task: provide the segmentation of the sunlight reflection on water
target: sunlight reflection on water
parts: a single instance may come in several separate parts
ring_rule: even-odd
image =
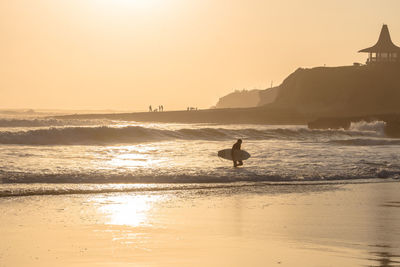
[[[156,149],[154,146],[137,145],[135,146],[130,145],[128,146],[123,146],[118,147],[118,152],[113,153],[113,157],[105,164],[107,165],[111,165],[111,167],[117,167],[129,169],[134,169],[140,167],[150,168],[151,167],[162,162],[162,159],[155,159],[151,154],[155,153]]]

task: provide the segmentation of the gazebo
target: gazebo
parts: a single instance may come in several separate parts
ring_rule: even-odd
[[[364,49],[360,50],[359,52],[369,53],[369,57],[366,64],[381,63],[400,63],[400,47],[397,46],[392,42],[389,31],[388,26],[384,24],[382,27],[378,42],[374,46]]]

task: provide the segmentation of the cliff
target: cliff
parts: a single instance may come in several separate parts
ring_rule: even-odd
[[[237,90],[223,97],[221,97],[215,107],[216,108],[245,108],[261,106],[272,103],[275,99],[277,95],[279,87],[272,87],[274,88],[264,89],[244,90],[241,91]]]
[[[371,114],[377,114],[400,113],[400,67],[397,65],[366,65],[367,66],[325,67],[319,67],[311,69],[299,69],[287,77],[280,86],[279,92],[275,102],[270,106],[287,109],[294,109],[301,113],[314,117],[331,116],[359,116]]]
[[[220,98],[215,107],[218,108],[242,108],[255,107],[259,103],[260,99],[259,93],[261,90],[256,89],[248,91],[249,90],[243,90],[241,91],[237,90],[232,93],[229,94]]]
[[[268,89],[262,90],[259,92],[259,96],[260,100],[257,105],[258,106],[262,106],[273,103],[276,99],[277,96],[279,92],[279,86],[275,87],[273,87]]]

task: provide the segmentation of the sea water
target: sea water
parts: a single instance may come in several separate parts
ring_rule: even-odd
[[[309,130],[307,126],[198,124],[146,123],[104,120],[66,120],[47,118],[0,118],[0,196],[12,196],[58,194],[160,190],[172,190],[192,188],[209,188],[233,186],[255,186],[267,183],[324,183],[358,181],[362,179],[396,179],[400,177],[400,140],[388,138],[384,133],[384,122],[378,121],[369,123],[363,122],[353,123],[349,130]],[[218,150],[230,148],[238,138],[243,139],[242,148],[251,154],[251,158],[244,162],[244,167],[234,168],[232,162],[217,157]]]

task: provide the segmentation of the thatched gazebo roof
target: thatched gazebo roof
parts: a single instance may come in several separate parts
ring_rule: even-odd
[[[376,53],[387,53],[400,52],[400,47],[397,46],[392,42],[389,31],[388,26],[384,24],[382,27],[378,42],[373,46],[371,47],[360,50],[359,52]]]

